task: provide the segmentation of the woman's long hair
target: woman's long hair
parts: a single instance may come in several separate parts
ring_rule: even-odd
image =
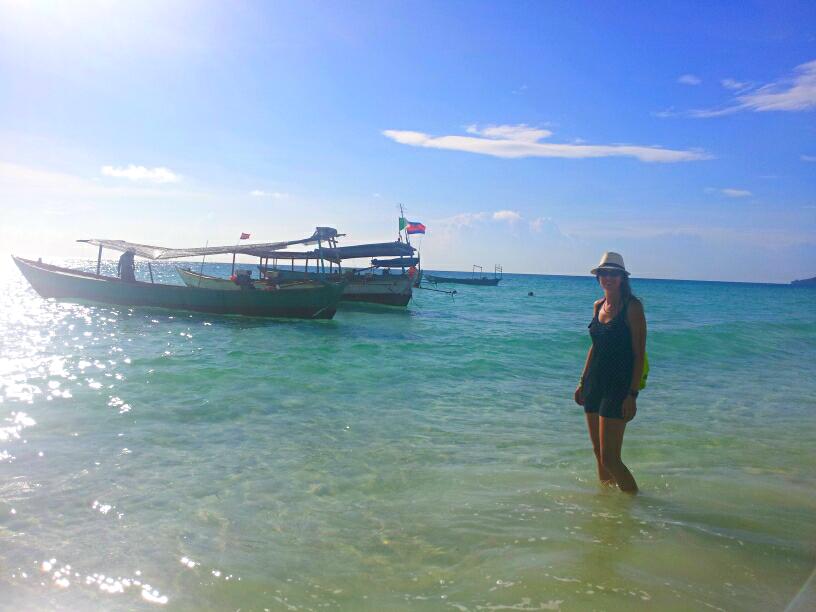
[[[633,294],[629,280],[629,275],[623,274],[621,278],[620,290],[621,304],[628,304],[632,299],[640,301],[634,294]],[[600,284],[600,276],[595,276],[598,281]]]
[[[624,274],[621,279],[620,292],[621,296],[621,300],[623,304],[628,304],[632,298],[638,299],[632,294],[631,286],[629,280],[629,275]]]

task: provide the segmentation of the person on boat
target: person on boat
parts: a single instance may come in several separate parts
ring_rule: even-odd
[[[255,289],[254,281],[251,277],[251,271],[247,270],[238,270],[232,277],[233,281],[242,289]]]
[[[636,493],[638,488],[634,478],[621,459],[622,443],[626,426],[636,415],[637,401],[644,365],[646,334],[646,323],[642,304],[632,293],[629,281],[629,273],[625,268],[622,255],[606,251],[597,267],[592,270],[604,292],[604,297],[594,303],[594,313],[589,329],[592,341],[578,386],[574,394],[575,403],[584,407],[587,424],[597,462],[598,475],[603,484],[616,485],[624,492]]]
[[[129,249],[122,253],[118,261],[117,272],[121,280],[128,282],[133,282],[136,280],[135,275],[135,261],[134,263],[135,252]]]

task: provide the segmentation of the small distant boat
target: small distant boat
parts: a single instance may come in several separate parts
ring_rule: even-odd
[[[474,264],[471,277],[453,277],[436,275],[427,273],[423,276],[429,281],[435,284],[440,283],[447,283],[480,286],[497,286],[500,281],[503,277],[503,271],[501,266],[496,265],[494,269],[494,275],[492,278],[484,275],[482,267]],[[480,276],[476,276],[476,269],[478,268],[480,272]]]
[[[335,313],[346,283],[325,281],[304,286],[287,286],[283,289],[278,286],[259,287],[234,285],[228,288],[210,286],[200,287],[160,283],[153,283],[152,268],[148,262],[151,278],[150,282],[123,279],[100,274],[102,248],[106,247],[155,260],[209,254],[242,252],[247,247],[206,247],[202,249],[169,249],[116,240],[94,240],[82,240],[100,247],[96,273],[80,271],[12,256],[15,263],[37,293],[43,297],[69,300],[83,300],[114,305],[148,307],[219,314],[230,314],[254,316],[317,319],[331,319]],[[279,248],[289,243],[275,243],[263,246]]]

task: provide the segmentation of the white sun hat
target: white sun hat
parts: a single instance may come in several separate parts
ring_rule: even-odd
[[[622,257],[619,253],[613,252],[605,252],[602,257],[597,267],[591,270],[591,275],[596,275],[601,270],[610,270],[619,271],[628,276],[631,274],[625,269],[624,261]]]

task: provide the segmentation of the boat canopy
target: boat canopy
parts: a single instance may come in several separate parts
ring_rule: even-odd
[[[419,258],[413,257],[399,257],[397,258],[389,259],[385,260],[381,259],[372,259],[371,263],[373,267],[386,268],[401,268],[415,266],[419,264]]]
[[[318,227],[310,237],[298,240],[248,245],[237,245],[187,248],[171,248],[130,242],[122,240],[96,239],[83,239],[78,241],[122,252],[131,251],[138,256],[153,260],[172,259],[207,255],[224,254],[243,254],[259,256],[259,252],[263,254],[298,244],[314,244],[341,236],[336,229],[328,227]]]
[[[332,248],[326,248],[320,249],[327,259],[333,259],[340,260],[345,259],[366,258],[386,256],[412,256],[415,250],[413,247],[405,243],[397,241],[398,242],[365,244]]]
[[[411,257],[415,250],[412,246],[403,242],[395,242],[364,244],[341,247],[321,248],[306,252],[286,251],[264,248],[260,245],[256,248],[244,252],[248,254],[271,259],[324,259],[336,262],[346,259],[368,258],[386,256],[398,257],[403,256]]]

